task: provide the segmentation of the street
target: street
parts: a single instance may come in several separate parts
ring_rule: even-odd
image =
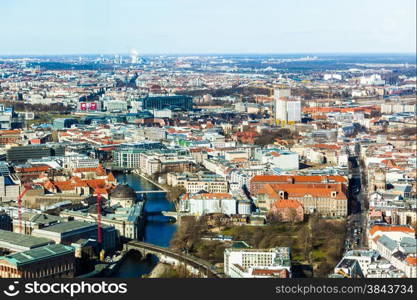
[[[347,234],[345,244],[345,250],[358,249],[362,248],[366,246],[366,216],[367,212],[364,203],[364,191],[361,178],[361,169],[359,164],[357,158],[353,157],[349,159],[351,166],[349,170],[349,188],[348,195],[350,203],[350,210],[348,218],[347,227]]]

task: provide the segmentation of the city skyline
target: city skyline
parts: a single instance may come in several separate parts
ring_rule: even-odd
[[[36,1],[26,0],[17,4],[11,1],[3,1],[0,5],[0,10],[7,12],[0,21],[0,29],[3,39],[0,55],[47,55],[112,54],[129,53],[133,48],[141,54],[193,54],[197,55],[212,54],[261,54],[368,53],[414,53],[416,49],[416,26],[415,1],[403,0],[401,7],[390,1],[352,1],[344,3],[335,3],[325,0],[311,2],[302,0],[288,2],[263,0],[259,1],[235,1],[202,3],[186,0],[164,1],[123,1],[119,3],[111,0],[105,1],[92,0],[87,2],[75,1],[57,4],[50,0]]]

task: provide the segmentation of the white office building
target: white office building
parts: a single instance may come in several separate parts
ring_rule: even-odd
[[[199,216],[214,213],[220,213],[228,215],[237,214],[237,201],[232,194],[226,193],[203,193],[199,194],[186,194],[181,197],[180,202],[180,206],[181,212],[184,212],[194,216]]]
[[[298,153],[276,148],[269,148],[267,149],[256,149],[255,154],[255,158],[259,160],[263,163],[268,165],[270,169],[277,168],[284,170],[299,170],[299,157]]]
[[[268,277],[277,277],[286,278],[291,277],[291,251],[289,247],[276,247],[278,248],[264,249],[241,249],[229,248],[224,250],[224,270],[226,275],[233,278],[245,278]]]

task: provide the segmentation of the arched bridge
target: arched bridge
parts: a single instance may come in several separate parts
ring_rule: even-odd
[[[215,270],[214,266],[209,263],[208,262],[193,256],[186,254],[175,252],[167,248],[162,247],[147,243],[138,241],[131,241],[125,244],[125,250],[136,250],[140,252],[143,258],[150,254],[154,255],[158,257],[160,262],[176,266],[184,265],[188,271],[196,275],[208,278],[222,278],[223,276]]]

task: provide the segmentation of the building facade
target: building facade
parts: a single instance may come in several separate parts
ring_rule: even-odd
[[[177,96],[162,96],[148,97],[142,100],[142,105],[144,110],[150,110],[157,109],[159,110],[164,109],[168,109],[172,110],[176,109],[185,110],[185,111],[193,109],[193,104],[191,96],[175,95]]]
[[[180,207],[181,211],[187,213],[191,215],[198,216],[215,213],[220,213],[230,215],[237,213],[237,201],[232,194],[224,193],[203,193],[199,194],[185,194],[181,196],[180,201]]]
[[[284,277],[291,277],[291,249],[287,247],[276,247],[278,248],[264,249],[241,249],[227,248],[224,252],[224,270],[226,275],[233,278],[244,278],[257,277],[256,274],[261,275],[270,273],[270,276],[264,276],[267,277],[276,277],[272,271],[285,270],[288,275]],[[255,269],[257,272],[253,273]]]
[[[0,278],[73,278],[75,274],[75,262],[74,249],[73,247],[57,244],[55,245],[49,245],[26,251],[4,256],[0,256]]]

